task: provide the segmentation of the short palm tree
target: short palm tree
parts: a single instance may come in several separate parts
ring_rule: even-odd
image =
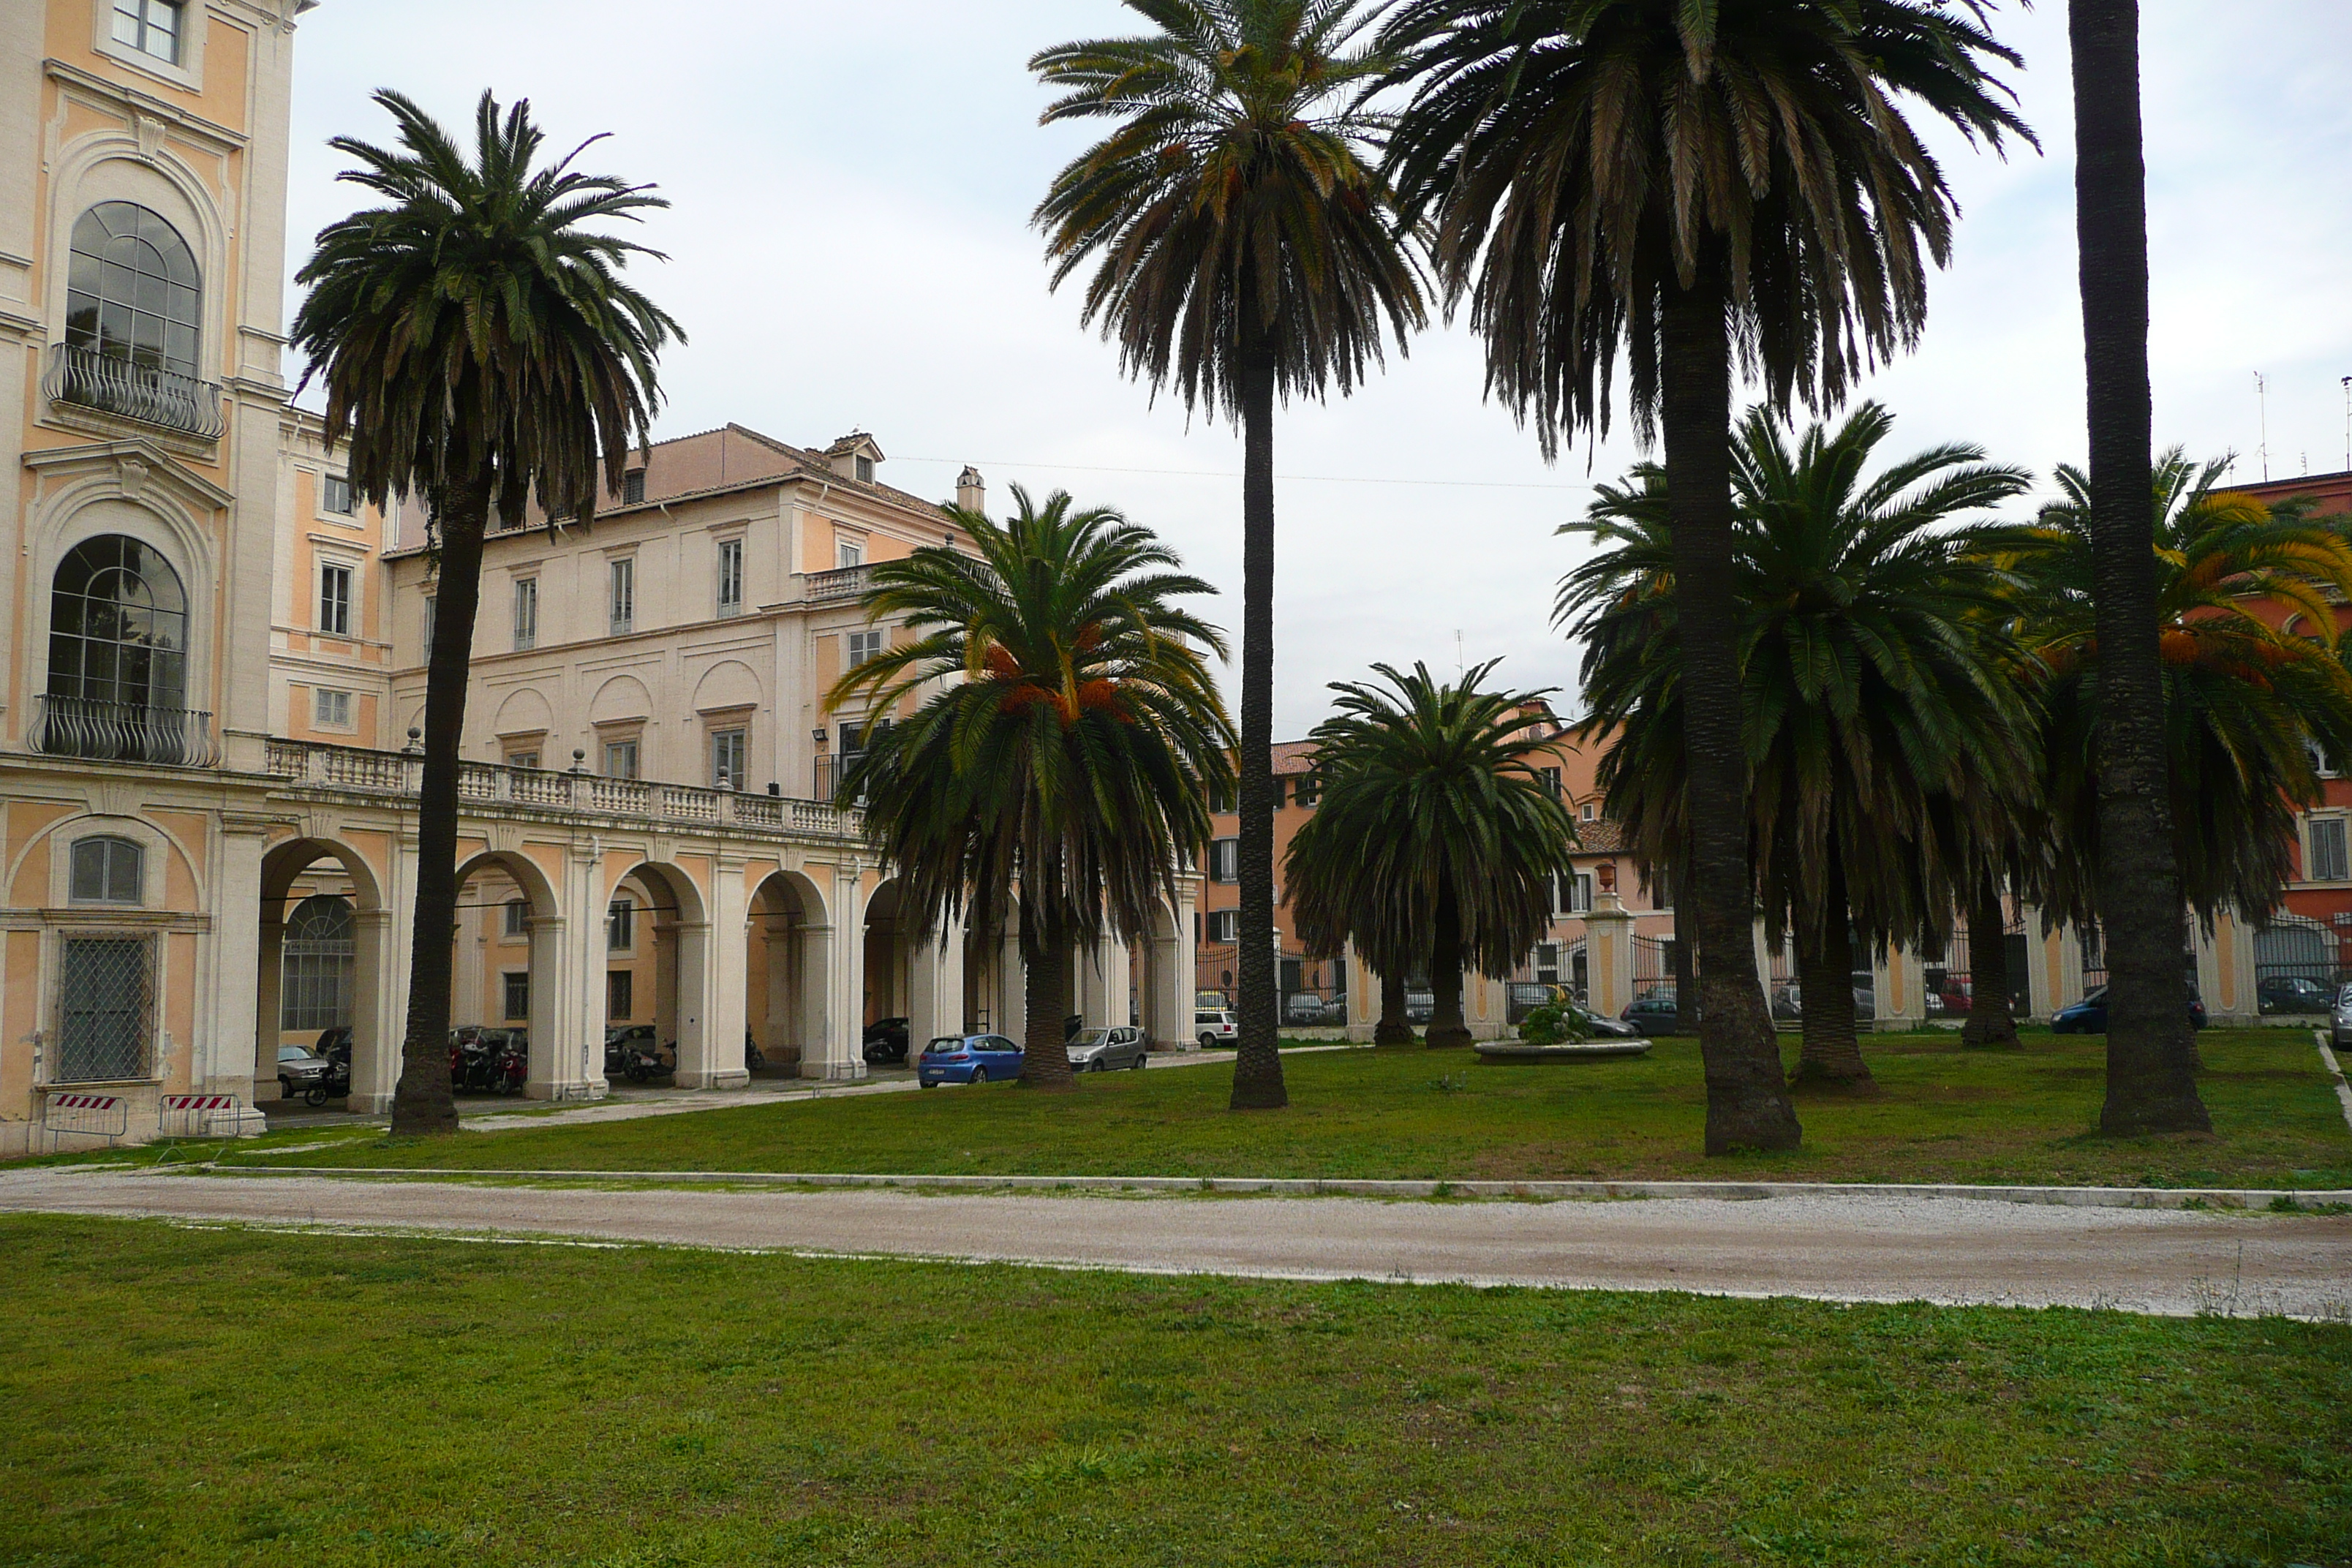
[[[659,253],[588,226],[667,205],[648,188],[572,169],[580,150],[552,163],[539,159],[544,138],[521,100],[503,111],[487,91],[478,105],[472,158],[416,104],[389,89],[374,96],[397,122],[399,147],[385,150],[346,136],[330,144],[361,163],[340,176],[385,200],[328,226],[295,280],[309,289],[293,324],[292,342],[327,388],[326,440],[345,445],[352,485],[376,506],[412,493],[424,499],[439,579],[428,660],[415,921],[404,1060],[392,1116],[396,1135],[456,1131],[446,1064],[456,883],[457,773],[484,532],[491,511],[518,520],[534,501],[549,518],[593,519],[601,488],[617,485],[631,444],[645,445],[658,398],[656,359],[678,326],[620,276],[630,261]]]
[[[1433,1047],[1469,1044],[1460,997],[1465,967],[1506,979],[1547,928],[1554,879],[1570,871],[1577,830],[1566,805],[1544,787],[1534,757],[1548,753],[1549,737],[1527,716],[1548,694],[1485,689],[1493,661],[1467,670],[1458,685],[1441,684],[1420,664],[1407,676],[1383,664],[1373,668],[1381,683],[1335,683],[1336,712],[1311,732],[1322,786],[1317,812],[1293,837],[1285,870],[1297,907],[1346,920],[1344,933],[1328,917],[1300,934],[1325,952],[1343,934],[1384,977],[1427,963],[1434,1000],[1425,1041]]]
[[[826,699],[829,709],[855,703],[877,717],[919,703],[903,720],[869,726],[869,746],[840,779],[840,799],[863,804],[866,835],[899,879],[906,909],[927,927],[1017,930],[1025,968],[1024,1080],[1051,1089],[1075,1087],[1063,1040],[1072,955],[1108,931],[1129,941],[1150,931],[1156,911],[1172,920],[1182,865],[1210,837],[1209,796],[1231,788],[1231,728],[1205,657],[1225,653],[1223,636],[1175,602],[1215,592],[1149,530],[1108,508],[1082,509],[1058,489],[1038,505],[1016,485],[1016,510],[1000,524],[974,510],[945,509],[979,548],[978,559],[942,546],[874,566],[864,606],[870,618],[899,621],[911,637],[843,674]]]
[[[1391,140],[1391,166],[1407,215],[1434,219],[1436,264],[1450,300],[1470,299],[1472,325],[1486,338],[1488,387],[1535,426],[1547,455],[1563,437],[1608,426],[1610,384],[1622,347],[1637,431],[1662,435],[1673,487],[1673,544],[1684,617],[1692,851],[1676,903],[1696,906],[1711,1151],[1793,1147],[1801,1139],[1753,962],[1732,552],[1729,439],[1734,345],[1775,406],[1840,399],[1862,369],[1915,341],[1925,319],[1925,262],[1948,258],[1953,209],[1943,172],[1898,109],[1906,97],[1974,140],[2029,135],[1985,63],[2019,61],[1983,29],[1983,0],[1402,0],[1382,33],[1413,93]]]
[[[1092,263],[1083,317],[1118,342],[1123,368],[1157,390],[1172,384],[1187,405],[1236,417],[1244,431],[1244,595],[1239,775],[1239,1037],[1232,1102],[1237,1110],[1286,1104],[1279,1057],[1274,942],[1272,714],[1274,635],[1273,408],[1276,399],[1352,389],[1393,334],[1399,348],[1425,318],[1419,267],[1393,221],[1387,185],[1370,165],[1387,122],[1362,107],[1361,93],[1387,67],[1383,58],[1356,47],[1362,22],[1357,0],[1125,0],[1153,29],[1140,36],[1073,43],[1035,55],[1031,68],[1065,95],[1045,111],[1045,122],[1112,120],[1115,129],[1061,171],[1035,212],[1060,283]]]
[[[2224,907],[2258,921],[2274,910],[2292,871],[2295,811],[2321,801],[2317,755],[2352,755],[2352,689],[2329,596],[2352,596],[2352,540],[2298,503],[2274,509],[2218,487],[2225,461],[2196,466],[2176,448],[2155,464],[2151,532],[2172,852],[2185,904],[2209,921]],[[2052,906],[2076,920],[2097,918],[2104,939],[2116,924],[2105,867],[2101,752],[2107,743],[2105,620],[2096,597],[2100,560],[2090,481],[2079,469],[2059,468],[2061,498],[2042,509],[2036,522],[1987,539],[2040,595],[2022,634],[2047,672],[2046,794],[2060,856],[2053,866]],[[2266,604],[2294,613],[2297,630],[2274,626],[2258,611]],[[2173,969],[2179,971],[2179,917],[2167,924]],[[2110,991],[2121,986],[2108,946]]]
[[[1854,1089],[1870,1084],[1852,1005],[1853,933],[1875,945],[1940,941],[1973,878],[1975,848],[2010,822],[2033,773],[2031,715],[1985,627],[2006,605],[2007,576],[1948,525],[2021,492],[2031,478],[1966,446],[1937,446],[1866,473],[1894,419],[1879,404],[1865,403],[1837,428],[1813,425],[1792,448],[1768,410],[1750,410],[1733,447],[1737,594],[1751,855],[1769,935],[1794,938],[1803,999],[1799,1080]],[[1689,806],[1682,730],[1672,721],[1682,648],[1671,563],[1672,499],[1665,471],[1646,464],[1627,487],[1605,487],[1586,519],[1562,531],[1595,538],[1604,548],[1564,580],[1560,608],[1586,647],[1587,733],[1614,735],[1601,767],[1612,810],[1652,856],[1673,854]]]
[[[2105,655],[2101,661],[2100,901],[2111,914],[2105,933],[2110,994],[2106,1090],[2100,1124],[2110,1134],[2208,1130],[2210,1120],[2194,1084],[2197,1052],[2189,1025],[2173,913],[2180,905],[2186,871],[2170,855],[2181,836],[2168,813],[2179,792],[2167,784],[2168,710],[2147,500],[2155,478],[2148,341],[2150,315],[2146,174],[2140,89],[2138,0],[2068,0],[2076,152],[2078,272],[2084,326],[2089,471],[2083,500],[2095,565],[2095,617]]]

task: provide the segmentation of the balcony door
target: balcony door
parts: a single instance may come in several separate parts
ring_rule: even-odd
[[[196,763],[210,745],[204,717],[186,711],[187,603],[179,576],[160,554],[141,542],[116,534],[87,540],[68,554],[54,577],[42,750],[52,754],[172,763]]]

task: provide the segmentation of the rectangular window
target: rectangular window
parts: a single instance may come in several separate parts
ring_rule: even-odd
[[[1597,817],[1597,808],[1595,803],[1586,802],[1580,806],[1580,820],[1588,823],[1595,821]]]
[[[113,0],[112,38],[169,63],[179,63],[184,0]]]
[[[1535,953],[1535,976],[1538,983],[1557,984],[1559,980],[1559,944],[1548,942],[1538,944]]]
[[[1576,913],[1589,913],[1593,906],[1594,879],[1591,872],[1576,872],[1573,877],[1570,890],[1572,900],[1570,911]]]
[[[510,1021],[527,1020],[530,1016],[530,975],[527,972],[503,973],[504,1017]]]
[[[634,630],[635,595],[634,558],[621,558],[610,563],[611,591],[609,607],[609,629],[613,636],[627,635]]]
[[[1211,880],[1222,883],[1238,882],[1238,838],[1213,839],[1210,847],[1209,875]]]
[[[149,942],[134,938],[77,938],[65,941],[59,994],[58,1039],[52,1079],[58,1082],[116,1081],[146,1078],[152,990]]]
[[[1238,940],[1237,932],[1238,910],[1224,910],[1210,911],[1207,916],[1207,938],[1211,943],[1233,943]]]
[[[1548,767],[1538,770],[1539,782],[1546,794],[1555,800],[1559,800],[1562,794],[1561,770],[1557,767]]]
[[[607,742],[604,749],[604,772],[605,776],[617,779],[633,780],[639,778],[639,742],[635,739]]]
[[[527,650],[535,647],[539,602],[538,583],[535,578],[524,578],[514,582],[512,645],[515,650]]]
[[[527,901],[520,899],[507,901],[503,906],[503,933],[509,937],[521,937],[529,934],[529,907]]]
[[[2352,879],[2352,860],[2347,860],[2347,820],[2340,816],[2313,817],[2309,822],[2311,862],[2308,873],[2310,879],[2320,881],[2338,881]]]
[[[1271,781],[1271,804],[1275,809],[1280,809],[1285,805],[1286,778],[1283,775],[1276,774]]]
[[[845,668],[854,668],[879,656],[883,652],[885,633],[879,629],[866,631],[852,631],[847,634],[847,652]]]
[[[607,1022],[626,1021],[634,1011],[634,976],[632,971],[618,970],[608,973]]]
[[[712,787],[740,792],[744,786],[747,755],[747,731],[739,728],[713,731],[711,735]]]
[[[352,727],[352,691],[326,689],[314,689],[314,727],[329,729],[347,730]]]
[[[743,603],[744,577],[744,542],[739,539],[721,542],[718,547],[717,607],[719,617],[732,616],[740,613]]]
[[[535,750],[514,752],[507,754],[504,760],[506,765],[511,768],[536,770],[541,766],[541,753]]]
[[[338,637],[350,636],[352,571],[348,564],[328,563],[320,567],[318,629],[322,634]]]
[[[1301,807],[1307,807],[1315,805],[1319,795],[1319,777],[1313,773],[1299,775],[1297,781],[1294,797],[1296,805]]]
[[[622,490],[623,503],[628,505],[642,504],[646,499],[646,471],[642,468],[635,468],[625,471]]]
[[[837,537],[836,551],[836,564],[838,569],[849,569],[864,564],[864,545],[862,542]]]
[[[328,474],[320,478],[320,510],[326,513],[346,516],[352,515],[354,509],[352,489],[348,477]]]
[[[1234,787],[1228,784],[1212,786],[1209,795],[1208,808],[1213,815],[1232,814],[1236,808]]]
[[[633,900],[622,898],[613,900],[608,906],[607,931],[608,952],[626,952],[634,950],[634,925],[635,907]]]
[[[855,459],[855,476],[860,482],[874,483],[876,470],[874,459],[868,456],[859,455]]]
[[[423,657],[419,663],[429,662],[432,647],[436,636],[437,618],[436,613],[437,600],[436,596],[428,595],[423,598]]]

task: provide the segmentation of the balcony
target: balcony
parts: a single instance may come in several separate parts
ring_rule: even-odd
[[[502,807],[561,811],[696,827],[831,837],[851,837],[860,828],[856,816],[824,802],[565,772],[463,762],[457,784],[462,811]],[[267,746],[266,772],[286,781],[413,802],[420,792],[423,760],[418,752],[394,752],[272,738]]]
[[[809,574],[806,580],[807,602],[814,604],[855,600],[862,597],[870,584],[871,563]]]
[[[222,756],[213,731],[212,713],[89,699],[42,694],[29,737],[30,750],[44,755],[187,767],[216,766]]]
[[[74,405],[210,440],[219,439],[225,429],[221,385],[89,347],[56,343],[43,390],[51,402]]]

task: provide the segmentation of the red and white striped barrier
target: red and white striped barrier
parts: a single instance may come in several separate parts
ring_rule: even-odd
[[[103,1138],[110,1142],[126,1133],[128,1111],[121,1096],[71,1092],[47,1095],[43,1109],[43,1131],[48,1134],[54,1147],[55,1140],[63,1134]]]
[[[49,1110],[111,1110],[123,1101],[120,1094],[54,1094],[49,1097]]]
[[[235,1095],[171,1095],[163,1098],[161,1109],[167,1111],[232,1110],[241,1106],[241,1100]]]
[[[199,1137],[212,1131],[215,1118],[225,1113],[234,1119],[243,1109],[243,1100],[235,1094],[190,1094],[163,1095],[158,1103],[158,1136]]]

